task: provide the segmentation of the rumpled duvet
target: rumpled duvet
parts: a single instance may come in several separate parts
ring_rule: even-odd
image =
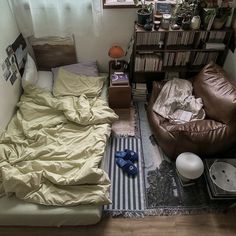
[[[106,102],[98,98],[88,99],[84,94],[79,97],[68,96],[56,98],[50,93],[32,87],[27,89],[21,97],[16,115],[12,119],[8,126],[7,130],[1,135],[0,142],[0,197],[9,194],[14,194],[18,198],[30,202],[47,205],[68,205],[91,204],[106,204],[110,203],[108,192],[110,184],[108,176],[99,166],[104,154],[106,143],[110,133],[110,124],[117,119],[117,115],[107,106]]]
[[[173,78],[172,80],[167,81],[161,90],[155,102],[152,110],[159,114],[173,123],[183,123],[196,120],[205,119],[205,112],[203,108],[203,103],[201,98],[195,98],[193,95],[193,88],[191,82],[186,80],[177,78]]]

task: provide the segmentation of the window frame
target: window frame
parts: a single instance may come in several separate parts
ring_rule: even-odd
[[[134,4],[122,4],[122,2],[115,4],[110,4],[110,5],[106,3],[107,1],[108,0],[103,0],[103,8],[106,9],[112,9],[127,8],[136,8],[138,7]]]

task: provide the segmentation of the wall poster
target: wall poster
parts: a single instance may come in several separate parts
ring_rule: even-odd
[[[20,79],[23,74],[24,70],[24,66],[26,61],[27,53],[27,45],[21,33],[17,38],[12,45],[10,45],[6,48],[7,58],[2,62],[1,63],[1,69],[3,73],[3,76],[6,81],[10,81],[12,85],[15,83],[16,79]]]

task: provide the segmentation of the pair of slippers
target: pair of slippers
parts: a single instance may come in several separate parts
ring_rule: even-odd
[[[135,152],[131,150],[126,149],[123,151],[116,151],[115,156],[116,160],[116,164],[125,172],[129,175],[135,176],[138,172],[138,171],[137,167],[133,164],[133,162],[138,161],[138,154]]]

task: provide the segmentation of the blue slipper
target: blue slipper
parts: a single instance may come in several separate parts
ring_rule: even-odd
[[[117,158],[121,158],[125,160],[130,160],[131,162],[138,161],[138,154],[135,152],[131,150],[126,149],[123,151],[116,151],[115,156]]]
[[[137,174],[138,173],[138,169],[137,168],[130,160],[126,161],[121,158],[117,158],[116,161],[117,165],[125,172],[129,175],[133,175],[133,176]]]

